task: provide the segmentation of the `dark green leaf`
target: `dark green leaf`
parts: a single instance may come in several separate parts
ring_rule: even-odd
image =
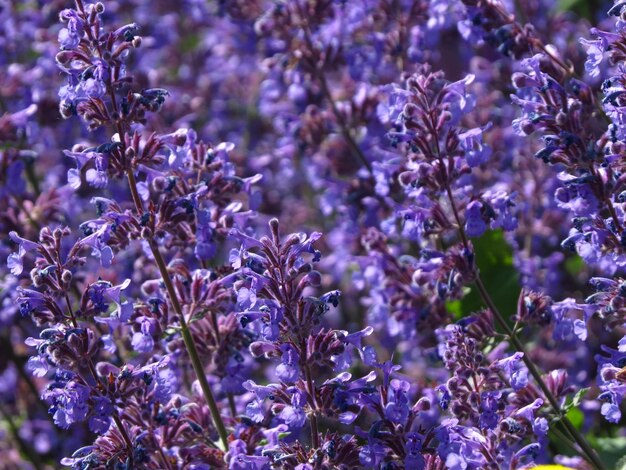
[[[572,407],[567,411],[566,416],[576,429],[579,430],[581,429],[584,422],[584,413],[580,409],[576,407]]]
[[[513,265],[512,251],[501,230],[487,231],[481,238],[471,240],[474,246],[477,265],[482,279],[490,295],[498,308],[505,317],[511,316],[515,311],[520,290],[517,273]],[[450,310],[456,317],[465,316],[485,307],[476,288],[472,286],[471,292],[459,301],[448,303]]]

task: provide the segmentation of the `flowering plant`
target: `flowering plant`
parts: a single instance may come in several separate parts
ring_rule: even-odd
[[[371,468],[433,470],[549,468],[595,469],[626,468],[622,412],[626,386],[626,3],[616,0],[605,15],[585,3],[574,13],[557,1],[435,0],[281,0],[148,2],[142,0],[15,2],[0,0],[0,110],[0,251],[6,262],[0,269],[0,458],[7,468],[306,470]]]

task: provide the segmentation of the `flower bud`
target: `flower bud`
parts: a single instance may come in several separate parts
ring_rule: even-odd
[[[321,285],[321,274],[317,271],[311,271],[307,276],[307,280],[310,286],[315,287],[317,287]]]
[[[513,74],[511,78],[513,85],[516,89],[524,88],[524,87],[528,86],[529,78],[527,75],[519,72],[517,72]]]
[[[64,284],[68,284],[70,283],[72,279],[72,275],[71,271],[67,270],[64,270],[62,274],[61,279]]]
[[[76,54],[74,51],[66,50],[68,51],[62,51],[56,54],[55,59],[56,62],[61,65],[67,65],[73,58]]]
[[[131,160],[135,158],[136,154],[136,152],[134,148],[132,147],[127,147],[126,151],[125,152],[125,157],[129,160]]]
[[[74,106],[70,103],[63,101],[59,103],[59,112],[61,115],[63,119],[68,119],[74,115],[75,114],[75,110]]]
[[[165,178],[163,177],[156,177],[152,182],[152,186],[154,190],[154,191],[159,193],[165,191],[165,190],[167,183]]]
[[[533,133],[535,129],[535,127],[531,121],[529,120],[523,120],[520,124],[520,128],[524,134],[529,135]]]
[[[249,345],[249,350],[252,356],[257,358],[266,355],[271,355],[276,353],[276,346],[272,343],[261,341],[256,341]]]
[[[430,410],[431,406],[431,404],[430,400],[426,397],[421,397],[416,403],[413,407],[413,411],[416,412],[421,412]]]
[[[42,286],[42,279],[38,269],[37,268],[33,268],[30,273],[31,280],[33,284],[34,287],[38,288]]]
[[[274,218],[272,218],[269,222],[269,227],[274,239],[276,242],[280,240],[279,233],[279,223],[278,219]]]

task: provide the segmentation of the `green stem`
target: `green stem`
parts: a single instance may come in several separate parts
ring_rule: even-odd
[[[148,243],[162,278],[170,301],[175,312],[179,318],[181,329],[181,334],[186,348],[189,354],[194,371],[199,383],[208,406],[215,426],[217,430],[225,450],[228,450],[228,434],[222,419],[209,383],[208,383],[204,369],[200,359],[196,345],[186,320],[180,303],[173,284],[169,275],[166,263],[156,243],[153,238],[149,238]],[[128,170],[127,175],[132,196],[137,211],[140,216],[143,212],[143,205],[139,196],[137,189],[136,181],[132,170]]]
[[[570,436],[568,436],[555,427],[554,427],[550,429],[551,434],[552,433],[572,451],[574,452],[578,452],[578,449],[577,449],[572,441]]]
[[[237,414],[236,405],[233,394],[229,392],[227,395],[230,410],[232,418],[236,420]]]
[[[507,334],[516,350],[523,354],[522,358],[526,366],[556,413],[568,432],[580,447],[590,461],[596,468],[601,469],[605,468],[596,453],[586,440],[563,413],[556,399],[543,380],[541,374],[515,333],[509,326],[493,302],[486,289],[479,275],[477,275],[475,283],[482,299],[492,312],[499,325]]]
[[[151,235],[147,240],[166,288],[169,299],[175,312],[180,319],[182,339],[189,354],[195,374],[198,380],[207,403],[215,426],[226,452],[228,448],[228,435],[199,357],[198,351],[186,320],[175,290],[169,275],[165,261]],[[114,86],[110,75],[107,84],[107,88],[114,114],[118,116],[111,123],[117,131],[122,148],[122,155],[126,155],[125,137],[127,128],[127,124],[120,115]],[[128,162],[126,173],[132,197],[138,216],[142,216],[144,212],[144,207],[137,188],[137,183],[132,168],[132,162]],[[91,27],[86,28],[89,38],[102,58],[102,54],[99,43],[91,32]],[[75,0],[78,11],[84,14],[83,0]]]
[[[500,327],[505,331],[516,350],[523,354],[522,359],[528,369],[566,429],[571,436],[576,442],[594,467],[599,470],[606,469],[594,450],[586,440],[563,413],[556,399],[545,383],[538,369],[534,363],[530,358],[525,348],[515,333],[510,327],[491,298],[481,278],[477,268],[476,275],[475,284],[483,301],[491,311]],[[446,190],[463,244],[468,251],[470,251],[470,244],[464,229],[449,185],[446,185]]]
[[[312,445],[314,449],[320,449],[319,431],[317,419],[317,405],[315,395],[315,387],[313,382],[310,368],[308,364],[305,364],[304,368],[308,391],[310,395],[313,409],[310,417],[311,437],[312,441]]]

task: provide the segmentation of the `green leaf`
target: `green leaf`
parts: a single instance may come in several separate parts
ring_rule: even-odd
[[[564,405],[563,404],[562,410],[570,421],[577,429],[581,429],[584,421],[584,414],[579,408],[584,396],[589,390],[589,388],[581,388],[575,395],[568,399]]]
[[[278,433],[278,439],[284,439],[290,435],[292,433],[288,431],[286,432],[282,432]],[[261,439],[258,443],[258,445],[263,446],[268,444],[268,440],[266,439]]]
[[[561,11],[565,11],[574,10],[578,5],[582,3],[582,1],[580,0],[560,0],[558,3],[558,9]]]
[[[200,43],[200,36],[194,33],[191,33],[183,38],[180,44],[180,47],[183,54],[187,54],[193,52],[197,48]]]
[[[584,268],[585,264],[583,260],[580,256],[576,255],[572,255],[565,260],[564,265],[565,269],[570,275],[575,276],[579,274]]]
[[[513,265],[512,251],[505,238],[502,230],[493,230],[485,233],[482,237],[472,240],[476,259],[476,263],[480,271],[481,278],[494,302],[503,315],[507,317],[515,313],[520,289],[517,273]],[[456,319],[470,314],[485,307],[476,288],[472,286],[471,291],[460,301],[449,302],[448,306]]]
[[[596,437],[592,435],[587,436],[587,437],[592,445],[598,452],[600,458],[607,468],[616,469],[623,468],[622,458],[626,455],[626,437],[621,436],[613,437]],[[619,466],[621,463],[622,467]]]
[[[457,320],[461,319],[463,316],[463,312],[462,301],[460,300],[456,300],[454,301],[450,301],[446,302],[446,307],[448,311],[452,313],[454,319]]]
[[[584,414],[579,408],[573,407],[567,411],[566,416],[567,418],[577,430],[581,429],[584,422]]]
[[[562,409],[565,412],[569,411],[570,409],[578,407],[581,403],[584,396],[589,390],[589,388],[582,388],[570,399],[567,400]]]
[[[580,405],[584,396],[588,392],[590,388],[588,387],[586,388],[582,388],[573,396],[572,401],[572,406],[576,407]]]
[[[556,9],[560,12],[573,12],[582,17],[584,17],[590,20],[594,20],[594,18],[599,12],[606,13],[603,11],[604,3],[602,0],[559,0]]]
[[[463,300],[455,300],[446,302],[446,307],[448,311],[452,313],[454,320],[460,320],[466,314],[465,309],[463,305]],[[467,286],[463,288],[463,292],[464,298],[468,296],[473,290]]]
[[[163,332],[162,337],[163,338],[168,338],[177,334],[181,332],[182,329],[180,327],[176,327],[170,326]]]

